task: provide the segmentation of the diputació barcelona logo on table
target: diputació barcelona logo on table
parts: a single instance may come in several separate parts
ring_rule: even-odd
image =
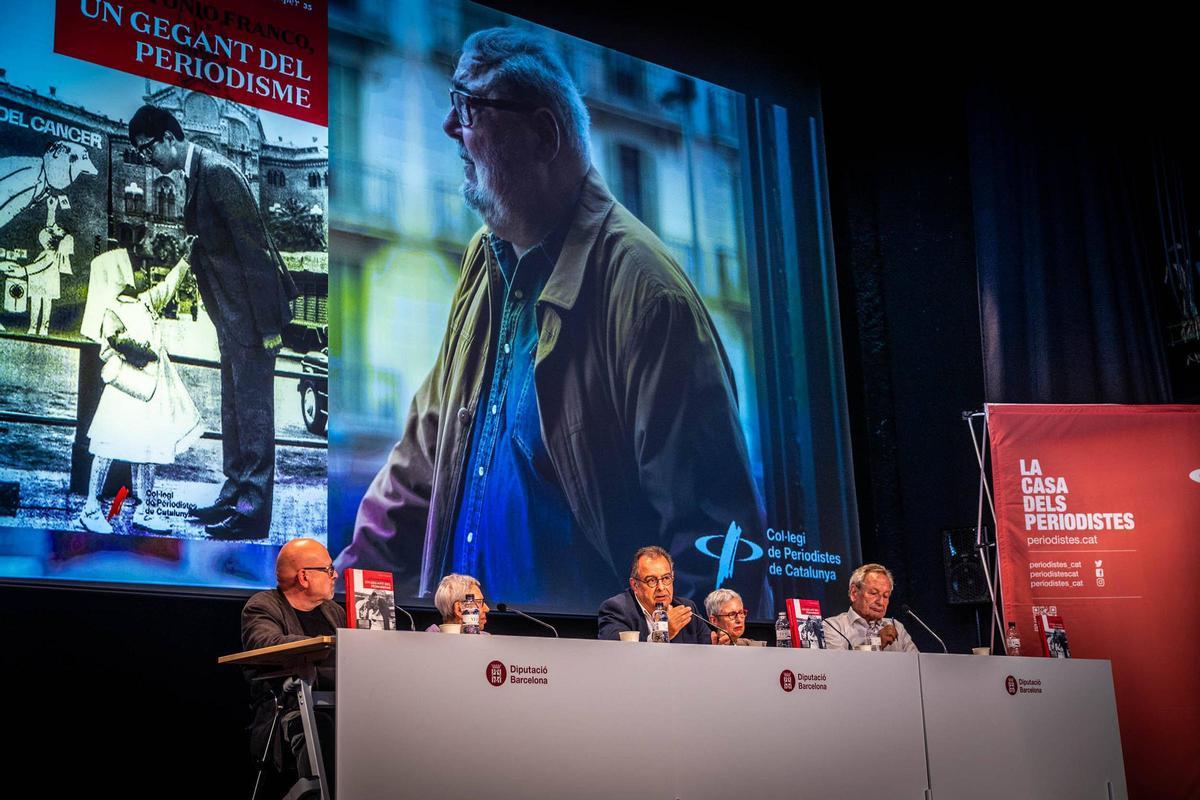
[[[829,687],[826,673],[795,673],[787,668],[780,672],[779,681],[781,689],[786,692],[791,692],[796,689],[804,691],[827,691]]]
[[[1005,689],[1010,696],[1014,696],[1018,694],[1043,694],[1043,685],[1041,679],[1029,679],[1021,678],[1019,679],[1012,675],[1008,675],[1005,679]]]
[[[491,685],[498,687],[506,683],[514,684],[544,686],[549,684],[549,666],[544,664],[512,664],[506,665],[497,659],[487,663],[485,670],[485,677]]]
[[[507,670],[503,662],[496,660],[492,660],[487,666],[485,673],[488,682],[494,686],[501,686],[506,682],[507,676]]]

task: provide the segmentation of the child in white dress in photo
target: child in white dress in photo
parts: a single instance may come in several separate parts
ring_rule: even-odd
[[[161,282],[140,293],[136,291],[130,258],[122,248],[100,255],[92,262],[88,298],[80,333],[100,344],[101,374],[105,386],[88,433],[93,461],[88,493],[79,521],[88,532],[111,534],[114,530],[103,512],[98,497],[113,459],[130,463],[133,477],[132,494],[139,500],[131,523],[135,531],[162,533],[171,531],[171,523],[153,510],[151,501],[157,465],[171,463],[198,440],[203,431],[198,410],[168,355],[159,324],[160,314],[176,293],[189,264],[182,258]]]

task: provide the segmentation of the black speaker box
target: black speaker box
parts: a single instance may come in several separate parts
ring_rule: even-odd
[[[947,529],[942,531],[942,546],[948,604],[963,605],[990,602],[986,575],[976,550],[976,528],[963,528]]]

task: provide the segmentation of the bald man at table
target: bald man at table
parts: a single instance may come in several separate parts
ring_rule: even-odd
[[[251,650],[324,635],[336,635],[336,629],[346,627],[345,610],[332,600],[337,573],[325,545],[309,537],[289,540],[280,550],[276,564],[276,588],[257,592],[246,602],[241,615],[241,636],[244,649]],[[281,690],[279,681],[254,680],[261,671],[247,668],[247,676],[250,681],[254,717],[250,727],[251,750],[255,759],[263,757],[275,712],[274,697]],[[285,704],[281,736],[272,737],[272,752],[267,755],[267,763],[274,766],[279,785],[283,787],[295,779],[296,767],[295,757],[284,759],[281,741],[287,739],[294,755],[303,750],[302,725],[293,695]],[[323,760],[332,763],[332,722],[321,713],[317,717],[323,748]],[[328,690],[333,688],[333,670],[331,665],[319,668],[315,689]]]

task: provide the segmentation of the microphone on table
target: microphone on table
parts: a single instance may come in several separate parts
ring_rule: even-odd
[[[505,603],[498,603],[496,607],[499,612],[504,613],[510,612],[532,621],[542,626],[547,628],[553,633],[555,638],[559,638],[559,634],[555,627],[546,622],[528,614]]]
[[[941,644],[944,653],[948,654],[948,649],[942,639],[927,625],[915,614],[907,604],[901,606],[901,609],[915,620]]]
[[[398,605],[394,604],[395,609],[401,612],[406,616],[407,616],[410,622],[410,631],[416,632],[415,622],[411,614],[405,609]]]
[[[822,619],[823,627],[833,630],[846,641],[847,647],[851,652],[855,649],[850,640],[843,632],[828,619]]]
[[[736,645],[737,639],[727,630],[713,623],[703,616],[695,609],[693,609],[693,619],[697,619],[709,627],[723,634],[729,638],[731,644]],[[683,603],[672,602],[672,606],[679,606],[690,607]]]

